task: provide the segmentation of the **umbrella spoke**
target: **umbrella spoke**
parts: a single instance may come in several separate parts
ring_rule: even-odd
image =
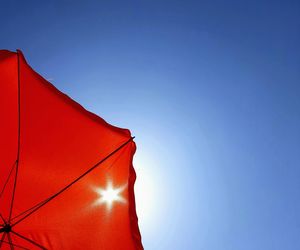
[[[11,219],[12,224],[14,220],[19,217],[29,212],[35,208],[37,208],[37,207],[42,205],[42,204],[48,200],[49,199],[44,200],[41,202],[26,210],[17,215]]]
[[[47,250],[47,248],[46,248],[32,240],[20,234],[15,232],[16,231],[11,231],[12,233],[21,238],[25,240],[26,241],[27,241],[36,246],[42,249]]]
[[[20,66],[19,57],[19,53],[17,53],[17,67],[18,73],[17,77],[18,83],[18,134],[17,151],[16,170],[14,184],[12,198],[11,203],[9,216],[8,221],[12,220],[11,219],[11,215],[12,215],[14,201],[16,188],[18,173],[19,166],[20,150],[20,141],[21,123],[21,104],[20,99],[21,101],[20,88],[21,87],[20,80]]]
[[[11,237],[9,233],[7,233],[7,238],[8,236],[9,243],[11,250],[14,250],[14,248]]]
[[[14,202],[15,194],[16,187],[18,174],[19,160],[17,160],[16,163],[16,170],[14,182],[12,197],[11,202],[10,208],[9,217],[8,221],[10,221],[12,213],[13,207]]]
[[[117,152],[125,146],[135,138],[136,137],[131,137],[131,138],[117,148],[89,169],[78,177],[63,188],[59,191],[53,195],[41,202],[37,204],[31,208],[25,211],[31,211],[23,217],[18,220],[11,225],[12,227],[19,223],[28,217],[46,204],[50,201],[55,198],[62,193],[68,189],[74,184],[80,180],[100,165]],[[23,215],[26,212],[22,212]],[[15,218],[19,216],[18,214],[17,216],[13,218]]]
[[[0,249],[2,245],[2,243],[6,242],[4,241],[6,233],[4,232],[1,238],[0,243]]]
[[[29,212],[35,208],[39,207],[37,206],[42,206],[43,204],[49,200],[49,199],[50,198],[46,199],[37,204],[30,208],[13,217],[11,220],[12,224],[14,220],[23,215]],[[121,153],[106,169],[106,171],[109,171],[112,167],[118,160],[121,156]]]
[[[0,198],[1,198],[4,192],[8,182],[13,171],[16,165],[16,161],[15,161],[12,166],[8,176],[0,193]]]
[[[6,223],[6,221],[0,212],[0,216],[2,220],[4,223],[5,225]]]
[[[14,243],[11,243],[7,241],[2,240],[1,242],[0,240],[0,249],[1,247],[1,243],[3,243],[15,246],[15,247],[26,250],[31,250],[29,249]]]

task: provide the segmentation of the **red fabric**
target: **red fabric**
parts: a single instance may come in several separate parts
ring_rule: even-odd
[[[31,68],[26,62],[21,52],[11,52],[0,49],[0,192],[5,188],[0,197],[0,213],[3,218],[0,222],[2,231],[5,223],[12,225],[13,232],[0,232],[1,249],[10,249],[8,242],[30,249],[42,249],[33,244],[30,240],[48,249],[91,249],[118,250],[143,249],[136,216],[133,186],[135,181],[135,174],[132,164],[132,159],[135,152],[135,143],[130,140],[131,136],[129,130],[118,128],[110,125],[97,116],[87,111],[77,103],[61,92],[35,72]],[[58,192],[82,174],[121,146],[123,146],[97,167],[69,188],[50,201],[26,218],[17,222],[32,210],[24,214],[20,214]],[[123,200],[113,202],[110,208],[107,203],[99,203],[101,196],[97,190],[106,188],[109,183],[115,188],[120,188],[119,196]],[[15,193],[10,222],[9,220],[16,173],[17,172]]]

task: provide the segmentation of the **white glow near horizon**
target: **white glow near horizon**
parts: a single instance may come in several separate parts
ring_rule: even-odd
[[[140,227],[144,228],[149,230],[151,227],[155,225],[154,221],[159,218],[159,212],[162,208],[160,206],[162,202],[161,197],[163,192],[159,193],[156,188],[158,184],[157,181],[158,178],[154,178],[153,173],[150,162],[145,159],[142,159],[135,156],[134,161],[134,166],[137,176],[135,186],[135,190],[136,208]]]

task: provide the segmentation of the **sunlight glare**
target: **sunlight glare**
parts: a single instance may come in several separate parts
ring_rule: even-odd
[[[95,203],[97,205],[105,204],[108,210],[111,210],[112,207],[115,202],[125,203],[126,201],[121,195],[122,191],[125,189],[126,185],[118,188],[114,188],[112,182],[110,181],[108,181],[107,186],[105,189],[101,188],[96,188],[95,190],[96,192],[99,196]]]

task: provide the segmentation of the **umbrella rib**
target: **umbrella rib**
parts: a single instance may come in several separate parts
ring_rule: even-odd
[[[59,191],[53,195],[41,202],[26,211],[32,211],[23,217],[15,222],[11,225],[12,227],[19,223],[28,217],[50,201],[55,198],[66,190],[70,188],[70,187],[92,171],[100,165],[117,152],[125,146],[135,138],[136,137],[131,137],[131,138],[117,148],[101,160],[98,162],[85,172],[71,182]]]
[[[0,249],[1,247],[3,242],[6,242],[4,241],[6,233],[4,232],[1,238],[0,243]]]
[[[20,98],[21,100],[20,93],[20,68],[19,55],[19,51],[17,54],[17,64],[18,78],[17,76],[18,84],[18,134],[17,151],[16,170],[16,171],[13,190],[11,204],[10,208],[9,217],[8,221],[10,221],[13,209],[14,202],[15,196],[16,187],[17,183],[18,171],[19,167],[20,149],[20,140],[21,122],[21,107]]]
[[[0,212],[0,216],[2,220],[4,223],[5,225],[6,223],[6,221]]]
[[[12,245],[18,248],[20,248],[26,250],[31,250],[29,249],[24,247],[16,244],[14,243],[10,244],[12,243],[3,240],[3,241],[0,242],[0,247],[1,249],[1,244],[2,242],[6,244]]]
[[[118,157],[116,157],[116,158],[105,170],[106,172],[110,171],[110,170],[119,159],[122,155],[122,153],[124,150],[124,148],[122,152],[121,150],[120,153]]]
[[[44,250],[47,250],[47,248],[46,248],[32,240],[12,230],[11,231],[12,233],[21,238],[40,248]]]
[[[7,233],[7,235],[9,243],[11,250],[14,250],[14,246],[12,245],[14,245],[11,238],[10,233]]]
[[[2,189],[0,194],[0,198],[1,198],[4,192],[8,182],[13,171],[16,165],[16,161],[15,161],[11,168],[11,169],[7,178]]]
[[[48,200],[50,198],[46,198],[48,199],[44,200],[30,208],[22,212],[11,219],[11,223],[12,222],[17,218],[21,216],[34,209],[34,208],[38,208],[36,207],[40,206]]]
[[[11,219],[11,223],[12,222],[17,218],[25,214],[30,211],[46,202],[49,198],[46,198],[48,199],[42,201],[34,206],[22,212]],[[121,154],[114,160],[115,161],[106,168],[106,171],[109,171],[114,164],[116,163],[119,158],[120,158]]]

